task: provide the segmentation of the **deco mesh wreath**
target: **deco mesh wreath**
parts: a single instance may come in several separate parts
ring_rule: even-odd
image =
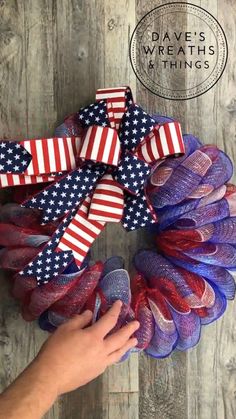
[[[13,295],[21,301],[23,317],[27,320],[39,319],[40,328],[52,331],[66,319],[86,308],[93,309],[94,322],[105,313],[114,300],[121,298],[123,305],[117,327],[135,318],[139,319],[140,327],[136,334],[138,341],[137,350],[143,350],[152,357],[165,357],[175,349],[184,350],[193,346],[198,342],[202,325],[209,324],[224,313],[227,299],[234,299],[235,283],[230,271],[236,268],[236,186],[228,183],[232,175],[233,167],[229,157],[214,145],[204,145],[192,135],[182,135],[179,122],[157,115],[150,116],[134,103],[130,88],[98,89],[95,103],[66,118],[63,124],[56,129],[54,138],[17,141],[0,141],[0,177],[1,187],[15,186],[13,203],[2,205],[0,211],[0,263],[3,268],[13,271]],[[121,222],[127,231],[146,227],[154,235],[156,242],[154,249],[139,251],[133,259],[137,273],[131,281],[120,257],[115,256],[103,262],[89,263],[89,251],[93,242],[108,222]]]

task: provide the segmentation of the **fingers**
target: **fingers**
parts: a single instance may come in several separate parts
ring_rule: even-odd
[[[68,327],[81,329],[87,326],[91,323],[93,315],[93,313],[89,310],[87,310],[85,311],[79,315],[76,315],[69,320],[63,325],[66,325]]]
[[[132,321],[124,326],[116,332],[106,338],[104,342],[105,342],[106,348],[109,354],[121,348],[125,345],[132,335],[139,327],[140,325],[138,321]]]
[[[110,365],[119,361],[125,354],[128,351],[136,346],[138,342],[136,338],[130,338],[123,346],[123,347],[115,351],[108,356],[108,365]]]
[[[104,338],[113,328],[116,324],[121,310],[122,305],[121,301],[117,300],[107,312],[107,313],[100,318],[90,329],[97,333],[96,334],[102,338]]]

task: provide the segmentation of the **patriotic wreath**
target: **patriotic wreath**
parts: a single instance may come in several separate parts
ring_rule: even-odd
[[[235,283],[230,271],[236,269],[236,186],[228,183],[233,173],[233,166],[228,156],[214,145],[204,145],[193,135],[182,135],[179,123],[172,119],[157,115],[150,116],[140,107],[133,102],[131,90],[127,87],[97,90],[96,102],[65,119],[64,123],[56,128],[55,137],[17,141],[0,141],[0,187],[19,186],[13,191],[12,202],[0,205],[0,266],[12,272],[13,296],[21,301],[23,318],[29,321],[39,318],[40,327],[51,332],[67,319],[87,308],[93,311],[93,322],[102,316],[116,299],[122,300],[123,304],[117,328],[135,318],[139,319],[140,327],[136,334],[138,341],[137,350],[144,350],[149,355],[158,358],[168,356],[174,349],[185,350],[197,344],[200,337],[201,326],[212,322],[223,314],[228,299],[233,299],[235,294]],[[141,249],[134,257],[134,265],[137,272],[131,280],[121,257],[114,256],[103,262],[90,263],[90,247],[108,222],[120,222],[127,231],[146,228],[154,238],[149,249]]]

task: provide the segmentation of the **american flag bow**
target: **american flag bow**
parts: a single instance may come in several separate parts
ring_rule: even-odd
[[[184,145],[180,125],[176,120],[159,124],[138,105],[134,103],[130,87],[98,89],[95,103],[81,109],[72,117],[67,118],[68,124],[66,131],[63,126],[58,127],[56,137],[25,140],[18,142],[1,141],[0,146],[0,182],[2,187],[29,183],[50,182],[48,186],[22,204],[23,206],[42,210],[42,219],[44,223],[61,219],[59,226],[51,239],[37,256],[20,274],[26,276],[35,276],[39,285],[48,281],[65,270],[69,263],[75,262],[79,270],[82,266],[86,256],[94,241],[108,222],[121,222],[126,230],[134,230],[156,222],[156,216],[145,192],[145,187],[153,165],[160,159],[184,153]]]

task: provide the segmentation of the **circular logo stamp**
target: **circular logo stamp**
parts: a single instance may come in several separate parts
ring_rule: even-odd
[[[153,93],[167,99],[180,100],[190,99],[202,95],[214,86],[223,74],[227,62],[228,52],[227,40],[223,29],[217,20],[209,12],[198,6],[189,3],[175,2],[162,5],[150,11],[138,23],[132,35],[130,43],[130,58],[133,69],[140,82]]]

